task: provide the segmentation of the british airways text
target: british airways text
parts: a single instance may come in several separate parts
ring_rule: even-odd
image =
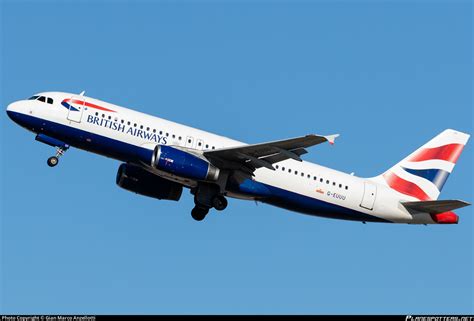
[[[117,131],[128,134],[133,136],[138,137],[161,144],[167,144],[167,137],[162,136],[140,129],[132,127],[110,120],[102,118],[96,116],[88,115],[87,122],[95,125],[108,128]]]

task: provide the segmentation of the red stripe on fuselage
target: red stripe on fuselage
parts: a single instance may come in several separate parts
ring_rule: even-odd
[[[405,180],[401,178],[392,172],[386,172],[383,176],[390,187],[395,190],[403,194],[407,195],[412,196],[420,200],[429,200],[431,199],[419,186],[414,183]]]
[[[464,145],[460,144],[449,144],[433,148],[426,148],[421,150],[407,161],[414,162],[429,160],[434,159],[444,160],[455,164],[460,155],[463,149]]]
[[[76,99],[66,99],[63,101],[73,103],[80,105],[84,105],[84,106],[97,109],[110,112],[117,112],[113,110],[112,110],[87,102],[84,103],[84,101]]]

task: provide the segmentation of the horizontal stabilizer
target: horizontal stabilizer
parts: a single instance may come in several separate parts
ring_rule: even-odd
[[[433,214],[437,214],[446,212],[450,211],[467,206],[471,205],[470,203],[460,200],[435,200],[433,201],[424,201],[406,202],[402,202],[402,204],[410,213],[413,211]]]

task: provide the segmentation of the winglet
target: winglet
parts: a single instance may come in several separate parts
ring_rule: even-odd
[[[332,146],[334,143],[336,138],[339,137],[339,134],[336,134],[332,135],[324,136],[324,137]]]

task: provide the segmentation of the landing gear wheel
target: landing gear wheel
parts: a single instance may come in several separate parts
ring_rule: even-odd
[[[53,167],[54,167],[58,164],[59,160],[59,157],[61,157],[69,147],[70,146],[66,144],[63,146],[58,146],[56,149],[56,155],[49,158],[48,158],[47,162],[48,166]]]
[[[197,221],[202,221],[206,216],[208,212],[208,210],[209,209],[196,206],[192,209],[191,214],[192,218]]]
[[[225,209],[227,207],[228,203],[225,197],[221,195],[218,195],[214,197],[212,201],[213,206],[217,211],[221,211]]]
[[[58,157],[54,156],[53,156],[49,158],[48,158],[47,162],[48,166],[53,167],[57,165],[59,161]]]

